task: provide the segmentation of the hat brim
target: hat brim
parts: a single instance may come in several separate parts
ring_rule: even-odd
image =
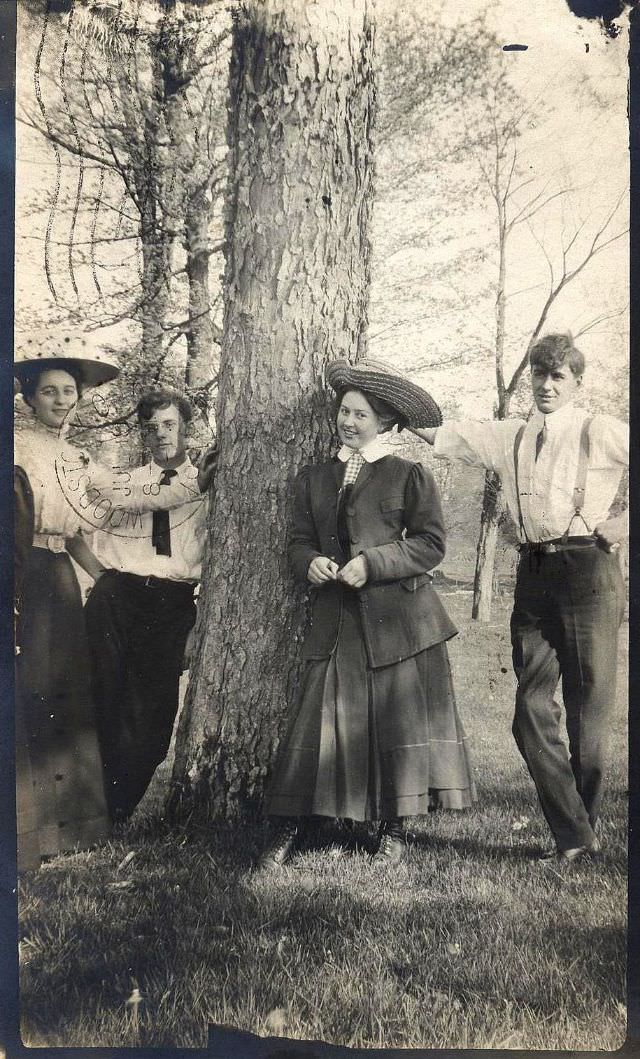
[[[87,358],[72,357],[68,358],[45,356],[35,357],[14,362],[13,372],[15,377],[22,381],[33,378],[44,371],[74,369],[81,372],[83,385],[87,387],[94,387],[113,380],[119,373],[118,366],[110,362]]]
[[[401,376],[385,371],[375,371],[349,364],[347,360],[336,360],[329,363],[325,372],[326,380],[333,390],[339,393],[352,388],[360,390],[384,401],[390,405],[401,415],[407,426],[414,427],[437,427],[442,425],[443,419],[441,410],[435,401],[427,391]]]

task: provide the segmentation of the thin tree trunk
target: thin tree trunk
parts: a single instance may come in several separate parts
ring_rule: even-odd
[[[185,334],[187,346],[186,387],[202,410],[208,405],[209,390],[216,373],[214,363],[214,330],[211,314],[209,282],[209,234],[213,203],[210,191],[212,165],[206,143],[198,142],[196,131],[201,115],[192,113],[187,93],[197,70],[193,53],[195,44],[191,41],[180,10],[174,0],[165,0],[165,25],[160,37],[160,57],[163,71],[164,97],[163,111],[169,136],[170,152],[173,158],[173,179],[165,194],[166,202],[175,215],[170,220],[175,231],[182,231],[186,259],[185,268],[188,284],[188,322]]]
[[[141,278],[142,296],[138,317],[142,328],[142,360],[145,374],[150,382],[160,375],[166,352],[166,326],[169,304],[170,247],[159,233],[156,199],[151,194],[145,203],[140,228],[142,255],[142,274]]]
[[[498,525],[500,514],[500,503],[501,485],[499,476],[492,472],[486,472],[485,479],[480,532],[477,546],[472,617],[481,621],[488,622],[491,616],[495,559],[498,534]]]
[[[120,69],[118,80],[119,96],[130,152],[129,191],[140,214],[139,231],[142,264],[140,272],[141,294],[137,316],[142,332],[142,362],[150,381],[160,374],[166,350],[166,328],[169,305],[171,268],[171,244],[164,221],[163,193],[166,177],[163,168],[167,163],[158,143],[161,119],[162,73],[156,55],[139,56],[134,52]],[[132,49],[138,47],[134,40]]]
[[[329,357],[354,357],[364,352],[369,274],[368,229],[372,199],[373,40],[365,0],[325,0],[320,6],[301,0],[248,0],[235,19],[230,82],[230,183],[227,200],[227,262],[225,280],[225,315],[217,411],[219,459],[215,500],[212,506],[196,632],[196,656],[177,739],[174,783],[191,805],[206,808],[213,817],[234,820],[254,814],[261,807],[264,783],[295,691],[305,616],[302,590],[294,588],[286,562],[287,527],[294,474],[305,462],[329,457],[330,430],[321,373]]]
[[[185,204],[185,241],[187,258],[186,267],[189,289],[186,384],[189,390],[206,391],[215,376],[214,359],[214,332],[211,318],[209,284],[209,225],[211,205],[205,189],[198,194],[190,195]]]
[[[498,534],[498,525],[501,512],[501,484],[499,476],[492,472],[486,472],[480,530],[477,547],[472,610],[472,618],[486,622],[490,620],[493,595],[495,562]],[[508,414],[510,398],[505,388],[504,375],[504,355],[506,308],[506,247],[508,234],[503,205],[499,209],[499,264],[496,300],[496,380],[498,403],[495,418],[503,420]]]

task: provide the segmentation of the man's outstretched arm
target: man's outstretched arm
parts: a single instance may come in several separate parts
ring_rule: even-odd
[[[409,428],[414,434],[431,445],[434,445],[436,434],[438,428]]]

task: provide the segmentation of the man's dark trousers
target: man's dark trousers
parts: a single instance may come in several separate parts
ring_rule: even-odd
[[[618,630],[624,609],[624,585],[617,556],[597,546],[572,548],[548,554],[536,552],[534,545],[521,553],[511,625],[513,663],[518,683],[513,734],[536,786],[543,812],[560,850],[591,845],[602,799],[602,783],[615,696]],[[561,709],[553,698],[561,676],[570,754],[561,738]]]
[[[150,578],[109,570],[99,578],[90,595],[85,610],[92,661],[92,684],[109,811],[113,820],[127,820],[144,794],[156,768],[166,758],[178,705],[179,684],[187,635],[195,620],[194,587],[191,583]]]

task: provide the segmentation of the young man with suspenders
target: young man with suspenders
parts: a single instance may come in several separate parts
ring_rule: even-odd
[[[514,670],[518,681],[513,728],[515,740],[536,786],[543,813],[556,841],[550,858],[570,862],[599,850],[596,825],[602,800],[604,770],[615,695],[618,631],[624,608],[624,585],[617,553],[621,542],[628,534],[628,514],[608,517],[628,457],[628,425],[608,415],[589,416],[573,403],[583,380],[584,358],[568,334],[550,334],[535,344],[530,353],[531,382],[536,411],[529,420],[448,423],[437,429],[415,431],[435,447],[435,455],[481,466],[499,473],[506,502],[518,529],[520,553],[511,628]],[[569,753],[560,734],[561,711],[553,696],[561,678]]]

